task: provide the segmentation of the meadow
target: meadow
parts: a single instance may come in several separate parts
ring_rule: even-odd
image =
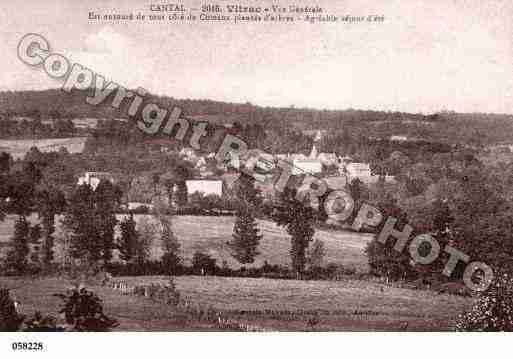
[[[187,262],[191,260],[195,251],[201,251],[208,254],[217,259],[219,266],[225,261],[230,268],[238,269],[240,265],[231,255],[226,242],[230,240],[233,231],[234,217],[194,216],[175,216],[173,220],[174,232],[181,245],[181,256]],[[317,230],[314,238],[319,238],[324,242],[326,250],[325,264],[332,263],[340,264],[354,269],[362,274],[368,271],[368,265],[364,250],[367,243],[372,239],[372,235],[341,231],[327,230]],[[260,253],[253,264],[245,267],[259,267],[266,261],[270,264],[289,265],[290,237],[283,228],[270,221],[260,219],[259,227],[263,237],[259,247]],[[13,232],[15,216],[9,215],[0,225],[0,243],[8,242]],[[155,238],[151,251],[151,259],[158,259],[162,253],[159,240]],[[58,224],[56,231],[56,259],[60,258],[60,245],[59,238],[63,238],[62,229]],[[156,220],[152,217],[145,215],[136,215],[135,220],[139,223],[145,216],[149,222]],[[37,215],[32,215],[29,219],[33,224],[38,222]],[[122,220],[123,215],[119,215],[117,220]],[[56,220],[60,224],[60,217]]]
[[[175,283],[183,301],[195,308],[206,308],[221,313],[225,318],[271,331],[312,330],[321,331],[344,330],[357,331],[364,330],[382,331],[390,330],[429,331],[452,330],[456,316],[471,305],[472,299],[425,290],[414,290],[368,278],[363,280],[347,277],[339,281],[305,281],[262,278],[239,278],[208,276],[175,276]],[[172,307],[153,302],[149,298],[125,295],[111,288],[92,285],[92,289],[104,300],[105,312],[121,321],[118,330],[142,331],[219,330],[214,324],[190,314],[182,307]],[[174,231],[181,244],[182,256],[188,261],[197,249],[216,257],[220,265],[224,259],[232,269],[240,266],[230,255],[225,242],[231,237],[234,217],[176,216],[174,220]],[[0,278],[0,285],[12,288],[18,300],[22,301],[22,313],[31,314],[36,310],[57,316],[60,303],[52,294],[62,292],[73,285],[72,281],[61,278]],[[325,261],[353,267],[363,274],[369,270],[364,250],[366,243],[372,239],[371,235],[339,231],[317,230],[315,236],[323,240],[327,250]],[[268,221],[259,221],[259,227],[263,236],[260,248],[261,253],[253,265],[258,266],[265,260],[272,264],[289,265],[290,240],[285,230]],[[159,276],[141,276],[137,277],[115,277],[115,281],[122,281],[129,285],[136,285],[167,282],[169,277]],[[0,241],[6,241],[12,233],[14,217],[10,215],[0,226]],[[160,250],[159,241],[155,240],[152,250],[152,257],[158,257]],[[144,215],[138,215],[135,221],[140,222]],[[37,218],[34,214],[29,220],[36,222]]]
[[[380,331],[433,331],[452,330],[456,316],[470,306],[472,299],[428,291],[399,288],[376,282],[349,279],[338,281],[304,281],[257,278],[233,278],[206,276],[182,276],[175,278],[176,287],[190,307],[210,309],[231,320],[271,331],[301,331],[305,330],[328,331],[336,330],[357,331],[367,330]],[[182,306],[173,307],[154,302],[144,297],[123,295],[118,291],[107,287],[91,286],[92,290],[99,294],[103,301],[105,312],[119,321],[120,325],[117,330],[132,331],[217,330],[213,323],[191,315]],[[31,279],[0,278],[0,285],[9,287],[21,303],[21,313],[32,315],[35,309],[58,317],[60,301],[51,294],[63,292],[72,285],[71,281],[60,278]],[[154,283],[168,281],[166,277],[130,277],[121,279],[130,284]]]
[[[15,159],[22,159],[31,147],[35,146],[42,152],[57,152],[61,147],[65,147],[70,153],[81,153],[83,151],[87,137],[71,137],[69,138],[59,138],[37,139],[30,139],[4,140],[0,140],[0,152],[7,152]]]

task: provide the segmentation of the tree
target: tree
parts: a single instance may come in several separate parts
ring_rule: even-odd
[[[239,263],[244,264],[253,263],[255,258],[259,253],[257,249],[262,237],[259,233],[258,225],[255,218],[254,212],[259,200],[258,192],[254,187],[254,180],[246,175],[241,175],[237,189],[237,197],[240,201],[236,212],[236,219],[233,230],[232,240],[227,243],[229,247],[232,255]]]
[[[33,266],[37,268],[41,268],[41,255],[40,244],[42,234],[41,227],[38,223],[37,225],[31,226],[29,232],[28,237],[28,241],[32,246],[32,250],[30,254],[30,261]]]
[[[317,215],[311,207],[304,204],[296,199],[296,190],[287,188],[280,194],[279,202],[276,204],[272,214],[272,218],[278,225],[286,228],[287,232],[291,237],[291,248],[290,252],[292,265],[292,269],[296,272],[296,278],[301,279],[305,268],[306,260],[306,251],[313,238],[315,232],[314,225]]]
[[[28,268],[28,256],[30,251],[29,244],[30,225],[24,216],[19,216],[15,223],[13,236],[11,238],[12,248],[7,255],[5,264],[7,269],[17,274],[23,274],[27,272]]]
[[[65,227],[70,233],[71,256],[76,259],[81,259],[90,264],[97,264],[101,258],[104,264],[108,264],[112,258],[112,251],[115,247],[114,240],[114,233],[117,222],[115,215],[117,207],[121,197],[121,193],[119,189],[108,181],[101,181],[95,191],[88,185],[82,185],[77,187],[70,199],[64,219],[63,223]]]
[[[194,271],[199,274],[211,274],[215,273],[216,269],[216,259],[212,258],[211,256],[200,251],[196,251],[193,256],[192,262],[192,266]]]
[[[165,168],[171,168],[171,170],[164,173],[154,172],[152,180],[155,189],[158,184],[162,185],[166,190],[170,205],[173,204],[179,207],[186,206],[188,199],[188,195],[186,183],[186,180],[190,179],[193,175],[194,170],[194,166],[191,162],[181,159],[171,157],[165,159],[164,164]]]
[[[104,314],[102,302],[98,296],[92,292],[88,291],[84,288],[76,288],[65,294],[56,294],[63,302],[60,313],[64,314],[67,324],[72,326],[74,331],[93,331],[97,332],[102,331],[107,331],[119,325],[118,321],[111,318]]]
[[[34,202],[36,190],[36,185],[41,181],[41,172],[36,164],[30,162],[22,164],[24,165],[21,171],[16,171],[6,178],[7,184],[7,194],[11,201],[9,203],[9,210],[20,216],[27,216],[31,213]]]
[[[168,274],[176,274],[180,264],[181,260],[179,255],[180,245],[176,237],[173,232],[172,227],[172,221],[170,216],[160,215],[159,217],[162,227],[161,237],[163,254],[161,260],[163,265],[165,269]]]
[[[56,136],[61,137],[66,137],[73,136],[76,130],[73,122],[69,119],[65,119],[59,118],[54,123],[54,132]]]
[[[102,247],[102,256],[104,264],[108,264],[112,258],[112,251],[115,247],[115,240],[114,236],[115,232],[115,227],[118,222],[116,218],[116,211],[119,205],[122,195],[121,191],[109,181],[101,181],[94,192],[95,208],[95,215],[97,228]]]
[[[504,331],[509,332],[513,331],[513,280],[508,274],[503,274],[494,280],[488,289],[481,294],[470,311],[459,316],[456,326],[457,331]]]
[[[120,226],[121,235],[117,247],[119,251],[121,259],[127,262],[132,262],[136,258],[138,242],[139,238],[139,234],[136,229],[136,224],[133,213],[130,213],[130,215],[121,221]]]
[[[1,152],[3,153],[0,153],[0,173],[8,173],[10,170],[12,162],[12,158],[10,154],[5,152]]]
[[[464,171],[461,183],[461,194],[455,200],[453,204],[452,216],[454,218],[449,227],[451,235],[451,245],[470,256],[471,260],[477,260],[486,263],[497,271],[499,269],[508,273],[513,273],[513,263],[511,259],[513,255],[513,241],[510,234],[513,230],[513,211],[510,204],[505,199],[499,179],[492,175],[487,168],[482,168],[471,166]]]
[[[4,288],[0,288],[0,331],[17,331],[21,326],[25,317],[17,313],[15,301],[11,297],[8,289]]]
[[[53,187],[46,187],[37,191],[36,200],[36,206],[40,221],[41,219],[43,240],[41,253],[42,257],[41,259],[44,266],[49,266],[52,262],[54,258],[54,239],[53,235],[55,231],[55,216],[64,210],[66,203],[64,194],[59,190]]]
[[[134,262],[139,266],[143,266],[146,261],[147,261],[150,254],[150,249],[154,242],[157,236],[158,230],[156,223],[152,223],[145,217],[141,217],[137,224],[136,229],[139,235],[138,239],[136,243],[134,258]]]
[[[75,259],[80,259],[90,264],[96,264],[102,257],[102,253],[103,245],[98,226],[97,225],[98,221],[96,217],[95,195],[91,187],[84,184],[76,188],[69,201],[63,221],[63,226],[68,233],[71,257]]]
[[[232,255],[239,263],[244,264],[253,263],[255,258],[260,253],[257,249],[260,241],[262,237],[259,233],[256,221],[250,209],[246,208],[242,208],[237,210],[232,239],[228,244]]]
[[[390,239],[383,244],[378,241],[377,234],[368,244],[365,250],[368,260],[370,268],[370,272],[375,275],[383,276],[387,279],[395,280],[404,279],[414,276],[416,272],[411,264],[411,259],[407,250],[404,250],[400,253],[394,249],[395,241]],[[397,205],[395,199],[387,195],[378,203],[378,207],[384,218],[392,217],[398,220],[394,228],[401,230],[408,223],[406,214]],[[376,230],[376,233],[380,233],[385,225],[384,220]]]
[[[377,146],[371,154],[370,163],[370,168],[373,175],[379,176],[378,184],[383,186],[385,182],[385,177],[389,174],[390,170],[389,162],[387,160],[388,150],[383,146]]]
[[[322,266],[324,258],[326,254],[326,251],[323,240],[317,239],[315,240],[314,240],[311,246],[308,251],[307,260],[310,269],[316,268],[320,268]]]

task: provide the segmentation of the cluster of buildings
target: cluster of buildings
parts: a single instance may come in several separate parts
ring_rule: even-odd
[[[293,175],[311,174],[324,179],[331,188],[342,189],[352,180],[357,179],[366,184],[371,184],[379,181],[379,176],[373,174],[368,163],[355,162],[349,157],[343,157],[333,153],[323,153],[318,151],[317,144],[321,137],[321,133],[317,132],[312,148],[308,156],[301,153],[276,154],[272,156],[275,161],[282,160],[287,161],[293,165]],[[227,172],[226,164],[218,163],[215,158],[215,152],[204,156],[198,155],[192,148],[184,148],[178,153],[183,159],[193,164],[196,172],[196,178],[186,181],[188,196],[200,191],[205,195],[212,195],[223,196],[224,182],[228,176],[218,174]],[[148,178],[135,178],[131,187],[139,187],[145,193],[151,192],[153,197],[165,198],[166,189],[160,188]],[[89,184],[94,190],[103,179],[115,183],[114,177],[108,172],[87,172],[78,180],[78,184]],[[150,206],[155,202],[147,197],[142,201],[129,202],[128,207],[145,205]],[[260,189],[268,193],[273,193],[272,186],[259,185]],[[387,176],[385,181],[393,181],[393,177]]]
[[[309,155],[299,154],[279,154],[275,156],[277,159],[289,161],[294,166],[293,175],[308,174],[322,176],[326,168],[334,168],[336,175],[324,176],[328,183],[337,183],[337,188],[340,188],[347,183],[357,178],[364,183],[369,184],[377,182],[379,177],[372,173],[369,163],[364,163],[354,162],[352,158],[340,156],[334,153],[318,153],[317,144],[321,137],[321,132],[317,130],[312,148]],[[387,176],[385,180],[389,181],[393,180],[392,176]]]

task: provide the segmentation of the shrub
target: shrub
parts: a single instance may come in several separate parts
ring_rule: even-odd
[[[34,316],[25,321],[25,327],[23,331],[28,332],[57,332],[64,331],[64,328],[57,325],[57,319],[51,316],[47,316],[43,317],[43,315],[39,312],[35,312]]]
[[[17,313],[15,301],[11,297],[8,289],[4,288],[0,288],[0,331],[17,331],[21,326],[25,317]]]
[[[490,286],[478,299],[470,311],[459,316],[456,326],[457,331],[513,331],[513,278],[505,274],[496,279]]]
[[[179,304],[180,298],[180,294],[176,288],[173,278],[170,278],[169,282],[165,285],[159,285],[156,290],[153,298],[162,303],[175,306]]]
[[[63,300],[64,304],[60,312],[64,314],[67,324],[71,326],[73,331],[107,331],[117,326],[118,324],[116,320],[110,318],[103,313],[103,308],[102,303],[98,296],[84,288],[76,288],[71,290],[68,294],[54,294]]]
[[[199,251],[196,251],[193,256],[192,262],[192,266],[195,273],[200,274],[211,274],[209,275],[215,274],[217,269],[216,260],[209,255]]]

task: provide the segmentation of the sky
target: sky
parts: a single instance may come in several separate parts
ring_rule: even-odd
[[[235,102],[248,102],[263,106],[289,106],[325,109],[356,109],[431,113],[443,110],[464,112],[513,113],[513,2],[506,0],[397,0],[286,1],[279,5],[317,5],[323,8],[326,14],[359,16],[384,15],[383,23],[310,23],[299,21],[292,24],[196,22],[192,23],[100,21],[88,20],[88,13],[149,13],[150,1],[101,1],[27,0],[22,3],[13,1],[0,7],[0,90],[34,90],[60,87],[62,82],[51,79],[40,69],[29,68],[15,56],[18,43],[25,33],[38,33],[47,38],[53,50],[129,88],[141,87],[153,93],[178,98],[205,99]],[[243,1],[242,5],[269,5],[277,2]],[[202,1],[183,1],[184,6],[200,8]],[[222,5],[234,2],[215,1]]]

